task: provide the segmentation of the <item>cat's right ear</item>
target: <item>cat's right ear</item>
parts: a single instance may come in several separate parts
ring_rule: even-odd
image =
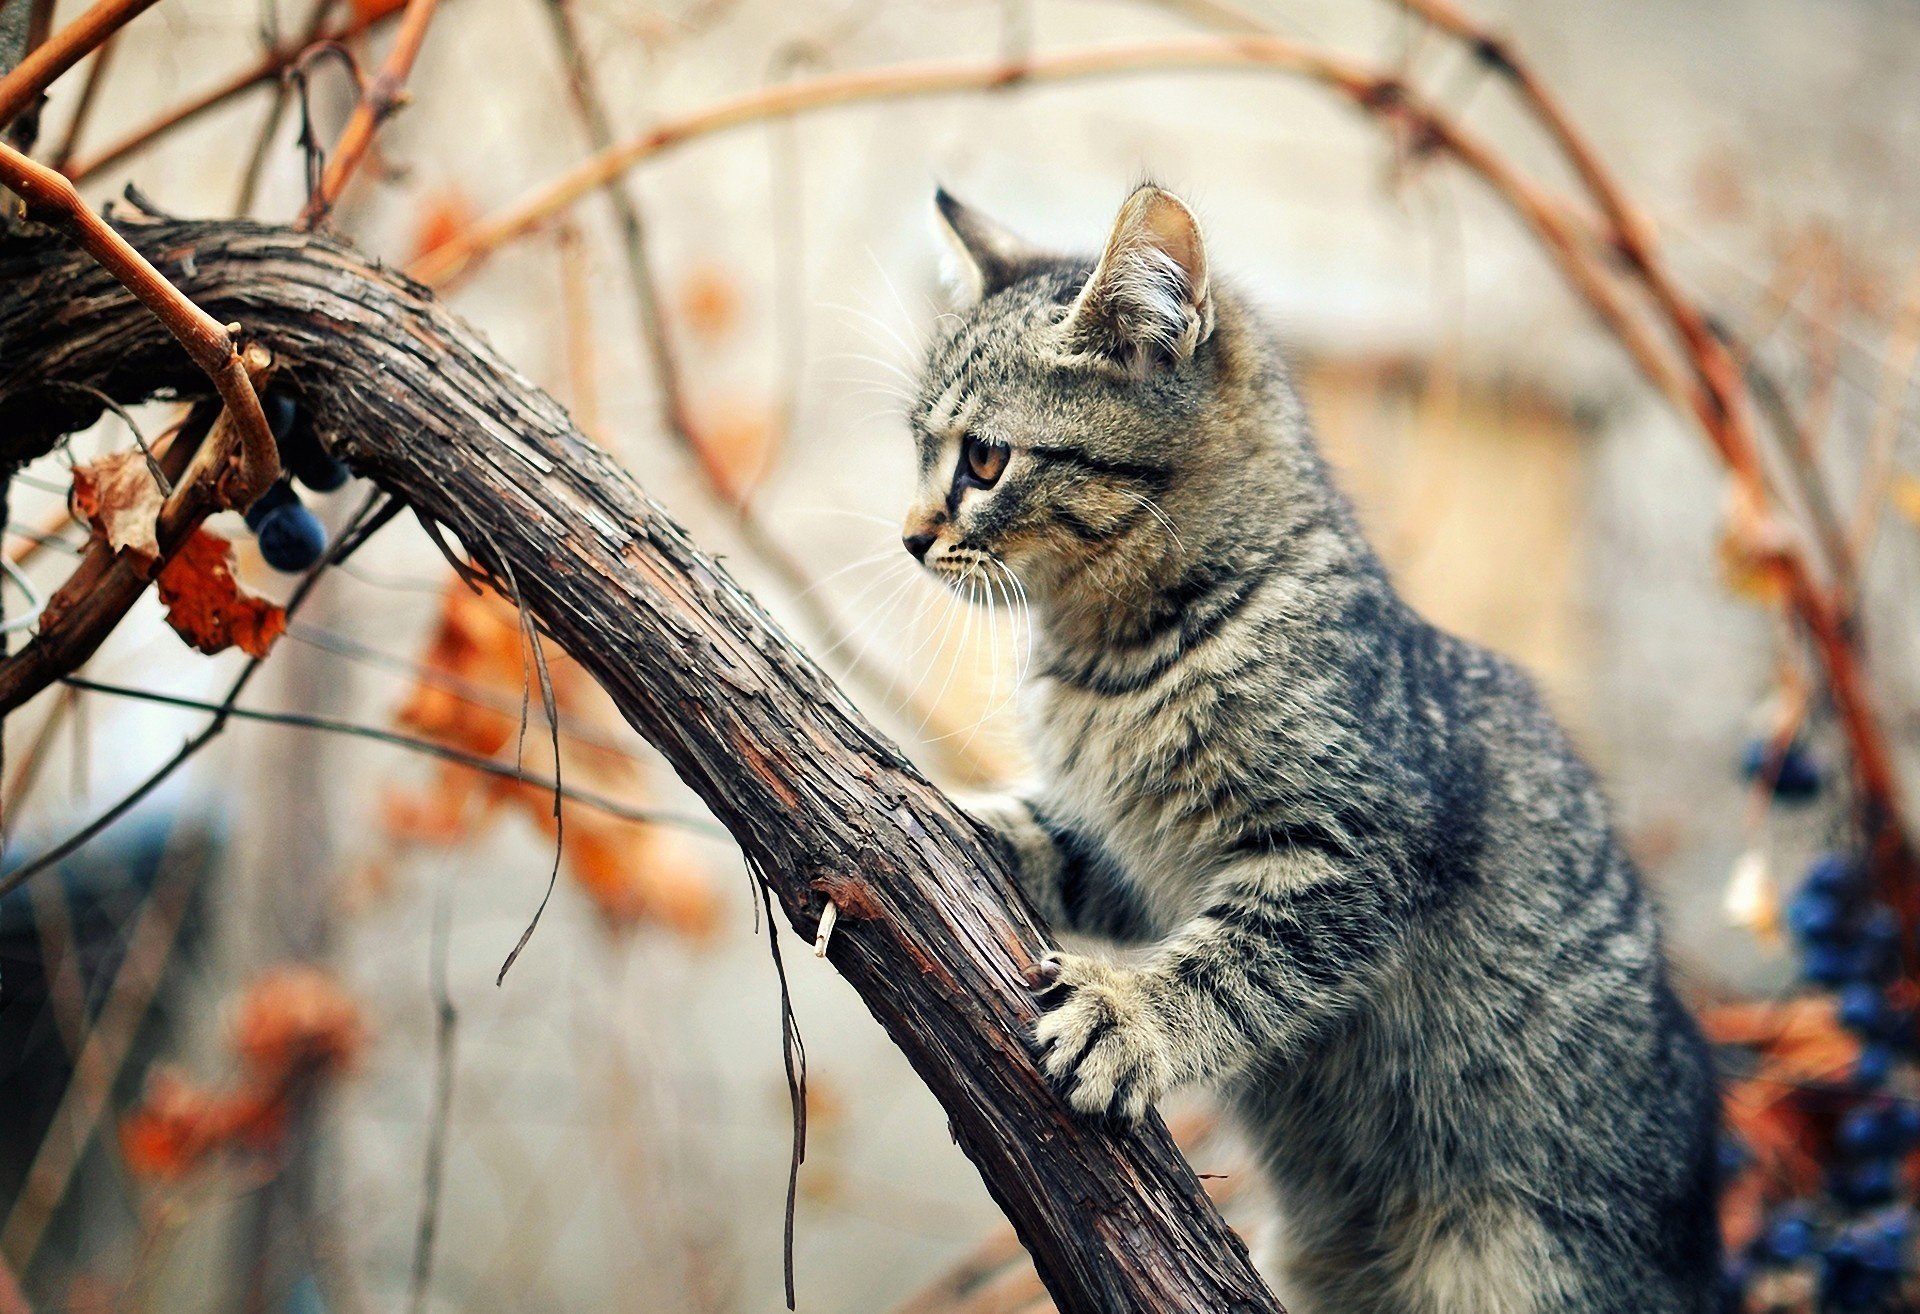
[[[942,188],[937,188],[934,197],[940,224],[953,250],[953,281],[967,304],[975,303],[1014,283],[1030,266],[1038,253],[1023,239],[975,209],[968,207]]]

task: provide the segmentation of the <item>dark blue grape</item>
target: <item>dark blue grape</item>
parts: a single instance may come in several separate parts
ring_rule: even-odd
[[[270,391],[262,400],[263,409],[271,432],[277,444],[284,444],[292,430],[297,414],[297,406],[293,397],[286,392]]]
[[[1910,1212],[1904,1207],[1894,1207],[1860,1224],[1860,1261],[1864,1266],[1884,1274],[1898,1274],[1907,1267],[1907,1257],[1912,1237],[1912,1222]]]
[[[1896,1057],[1891,1047],[1881,1042],[1872,1042],[1863,1046],[1852,1073],[1854,1085],[1864,1089],[1873,1089],[1883,1085],[1891,1073]]]
[[[1864,1207],[1884,1203],[1894,1198],[1899,1186],[1898,1163],[1890,1158],[1872,1158],[1835,1172],[1833,1184],[1835,1197],[1843,1203],[1855,1207]]]
[[[1773,762],[1768,739],[1756,739],[1749,742],[1743,754],[1743,773],[1749,781],[1771,777],[1773,796],[1784,801],[1797,802],[1809,800],[1817,796],[1822,786],[1822,772],[1805,744],[1797,739],[1789,742],[1782,752],[1777,763]]]
[[[244,513],[244,519],[250,530],[257,534],[261,524],[273,511],[297,501],[297,497],[289,485],[283,481],[272,484]]]
[[[1762,1250],[1766,1258],[1776,1263],[1791,1264],[1806,1258],[1813,1253],[1817,1235],[1811,1218],[1803,1208],[1789,1208],[1776,1217],[1763,1236]]]
[[[290,573],[307,570],[318,560],[326,548],[327,536],[325,528],[314,513],[296,500],[270,511],[261,521],[256,531],[262,556],[273,569]]]
[[[1803,977],[1810,982],[1824,985],[1839,986],[1860,976],[1862,961],[1856,947],[1822,941],[1808,943],[1803,952],[1801,961]]]
[[[1904,1151],[1920,1143],[1920,1104],[1903,1100],[1894,1104],[1888,1113],[1889,1135],[1894,1149]]]
[[[1863,1104],[1848,1111],[1841,1120],[1836,1130],[1836,1144],[1849,1156],[1858,1158],[1891,1152],[1896,1149],[1888,1108],[1878,1104]]]
[[[1787,907],[1787,920],[1794,933],[1804,940],[1819,941],[1839,935],[1846,925],[1846,910],[1835,893],[1809,885],[1793,896]]]
[[[1859,1035],[1869,1038],[1884,1038],[1889,1032],[1891,1023],[1894,1019],[1894,1011],[1882,990],[1877,986],[1867,981],[1855,981],[1846,985],[1840,992],[1838,1016],[1842,1025]]]
[[[1820,855],[1809,868],[1803,883],[1803,889],[1824,891],[1829,894],[1840,895],[1851,892],[1855,883],[1854,865],[1846,855],[1834,853]]]

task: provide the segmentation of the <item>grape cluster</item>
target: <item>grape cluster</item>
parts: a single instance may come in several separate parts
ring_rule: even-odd
[[[247,525],[255,533],[262,556],[275,570],[292,573],[308,570],[325,552],[327,533],[319,518],[302,503],[291,482],[296,479],[312,491],[326,493],[340,489],[351,475],[347,468],[324,450],[310,425],[301,424],[297,400],[288,392],[275,390],[263,397],[263,407],[287,476],[275,484],[244,513]]]
[[[1840,1088],[1831,1092],[1834,1109],[1824,1197],[1784,1202],[1772,1211],[1758,1238],[1729,1264],[1729,1282],[1739,1294],[1764,1273],[1810,1273],[1811,1295],[1820,1311],[1890,1311],[1904,1308],[1901,1286],[1912,1274],[1916,1216],[1907,1195],[1905,1163],[1920,1145],[1920,1102],[1892,1092],[1914,1056],[1915,1016],[1888,991],[1900,967],[1901,925],[1893,910],[1870,899],[1860,865],[1843,855],[1828,853],[1814,862],[1785,910],[1806,982],[1836,991],[1839,1023],[1861,1040],[1860,1055]]]

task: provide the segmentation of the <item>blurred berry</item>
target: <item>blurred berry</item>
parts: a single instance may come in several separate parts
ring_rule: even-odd
[[[1845,910],[1839,898],[1832,892],[1813,886],[1809,883],[1792,897],[1787,907],[1787,920],[1795,934],[1805,940],[1819,941],[1838,935],[1846,922]]]
[[[1804,1208],[1789,1207],[1776,1217],[1764,1235],[1762,1249],[1767,1260],[1782,1264],[1792,1264],[1806,1258],[1813,1253],[1817,1237],[1812,1220]]]
[[[1865,1038],[1884,1038],[1890,1033],[1890,1024],[1894,1019],[1894,1010],[1880,987],[1865,981],[1853,981],[1844,986],[1840,992],[1838,1014],[1841,1024],[1851,1031]]]
[[[1891,1073],[1895,1060],[1895,1053],[1889,1045],[1875,1041],[1863,1046],[1853,1071],[1853,1082],[1858,1088],[1873,1089],[1883,1085]]]
[[[1872,1158],[1838,1170],[1834,1176],[1834,1195],[1841,1203],[1855,1207],[1863,1207],[1885,1203],[1896,1196],[1899,1183],[1898,1163],[1890,1158]],[[1859,1241],[1855,1238],[1854,1249],[1858,1253]]]
[[[1743,772],[1748,780],[1757,780],[1771,777],[1773,797],[1788,802],[1807,801],[1817,796],[1823,783],[1819,766],[1804,743],[1797,739],[1789,742],[1781,753],[1777,763],[1772,760],[1769,741],[1756,738],[1747,745],[1743,757]]]
[[[1809,890],[1818,890],[1837,895],[1850,892],[1854,883],[1853,865],[1846,855],[1834,853],[1820,855],[1809,868],[1802,888]]]
[[[244,512],[244,519],[249,529],[257,534],[261,524],[269,514],[298,500],[297,496],[285,481],[276,481]]]

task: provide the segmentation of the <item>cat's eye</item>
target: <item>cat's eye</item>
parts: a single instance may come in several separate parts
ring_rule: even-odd
[[[992,487],[1004,472],[1011,450],[1005,446],[986,442],[968,434],[962,441],[962,459],[969,481],[982,488]]]

